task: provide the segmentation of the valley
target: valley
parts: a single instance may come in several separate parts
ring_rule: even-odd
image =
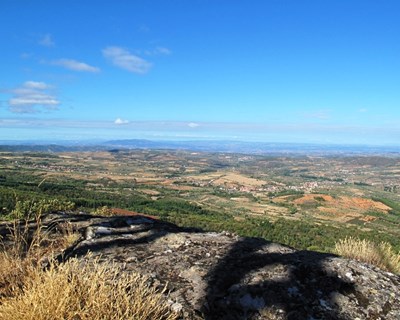
[[[199,152],[179,150],[114,149],[101,151],[27,152],[1,152],[0,157],[0,209],[3,216],[9,215],[16,201],[22,199],[48,197],[61,198],[73,202],[77,210],[93,212],[104,207],[121,209],[150,214],[175,223],[212,230],[225,230],[243,235],[258,236],[301,248],[310,248],[328,252],[337,238],[356,233],[361,237],[390,241],[395,247],[400,248],[400,162],[397,156],[347,155],[262,155],[231,153]]]

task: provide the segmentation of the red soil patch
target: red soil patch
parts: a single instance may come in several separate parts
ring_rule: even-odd
[[[333,198],[332,196],[321,194],[308,194],[298,199],[294,200],[294,203],[300,205],[315,201],[320,203],[320,206],[327,207],[331,207],[339,209],[350,209],[363,211],[372,210],[377,210],[383,212],[388,212],[391,208],[380,202],[369,199],[362,198],[358,197],[353,197],[341,196],[337,198]]]
[[[136,212],[123,209],[117,208],[111,208],[111,210],[114,215],[135,216],[141,216],[156,220],[159,220],[159,218],[155,216],[149,215],[148,215],[141,213]]]

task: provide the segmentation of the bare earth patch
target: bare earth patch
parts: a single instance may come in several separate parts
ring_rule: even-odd
[[[369,215],[364,215],[368,212],[375,211],[383,213],[388,213],[391,209],[391,208],[380,202],[368,199],[357,197],[340,196],[336,198],[328,195],[320,194],[307,194],[293,201],[294,204],[300,206],[309,206],[308,210],[313,211],[315,215],[319,218],[327,220],[333,220],[343,222],[349,221],[355,218],[359,218],[365,221],[372,221],[378,219]]]

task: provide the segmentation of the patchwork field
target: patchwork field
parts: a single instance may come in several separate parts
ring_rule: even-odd
[[[78,209],[94,211],[105,205],[116,210],[127,210],[163,216],[168,220],[220,229],[231,220],[244,224],[254,224],[263,235],[263,221],[278,223],[282,220],[329,228],[354,228],[358,230],[372,230],[383,236],[400,237],[400,158],[386,156],[346,156],[340,157],[324,156],[263,156],[236,154],[146,150],[114,150],[110,151],[41,153],[36,152],[0,153],[0,187],[5,198],[17,189],[25,198],[30,194],[35,197],[50,196],[67,198],[75,203]],[[10,212],[11,204],[3,200],[1,212],[4,216]],[[218,217],[214,222],[206,219]]]

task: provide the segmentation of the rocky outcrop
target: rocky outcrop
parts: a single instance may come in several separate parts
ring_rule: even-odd
[[[180,312],[182,319],[361,319],[400,319],[400,277],[372,266],[341,258],[334,255],[308,251],[300,251],[261,239],[239,237],[229,233],[205,233],[198,230],[182,228],[144,216],[97,217],[88,215],[51,214],[43,221],[49,232],[57,234],[60,225],[68,221],[81,235],[80,240],[62,255],[62,259],[73,257],[87,258],[87,253],[91,252],[90,259],[97,258],[121,264],[126,272],[137,271],[148,276],[153,284],[162,288],[168,288],[165,292],[173,310]]]

